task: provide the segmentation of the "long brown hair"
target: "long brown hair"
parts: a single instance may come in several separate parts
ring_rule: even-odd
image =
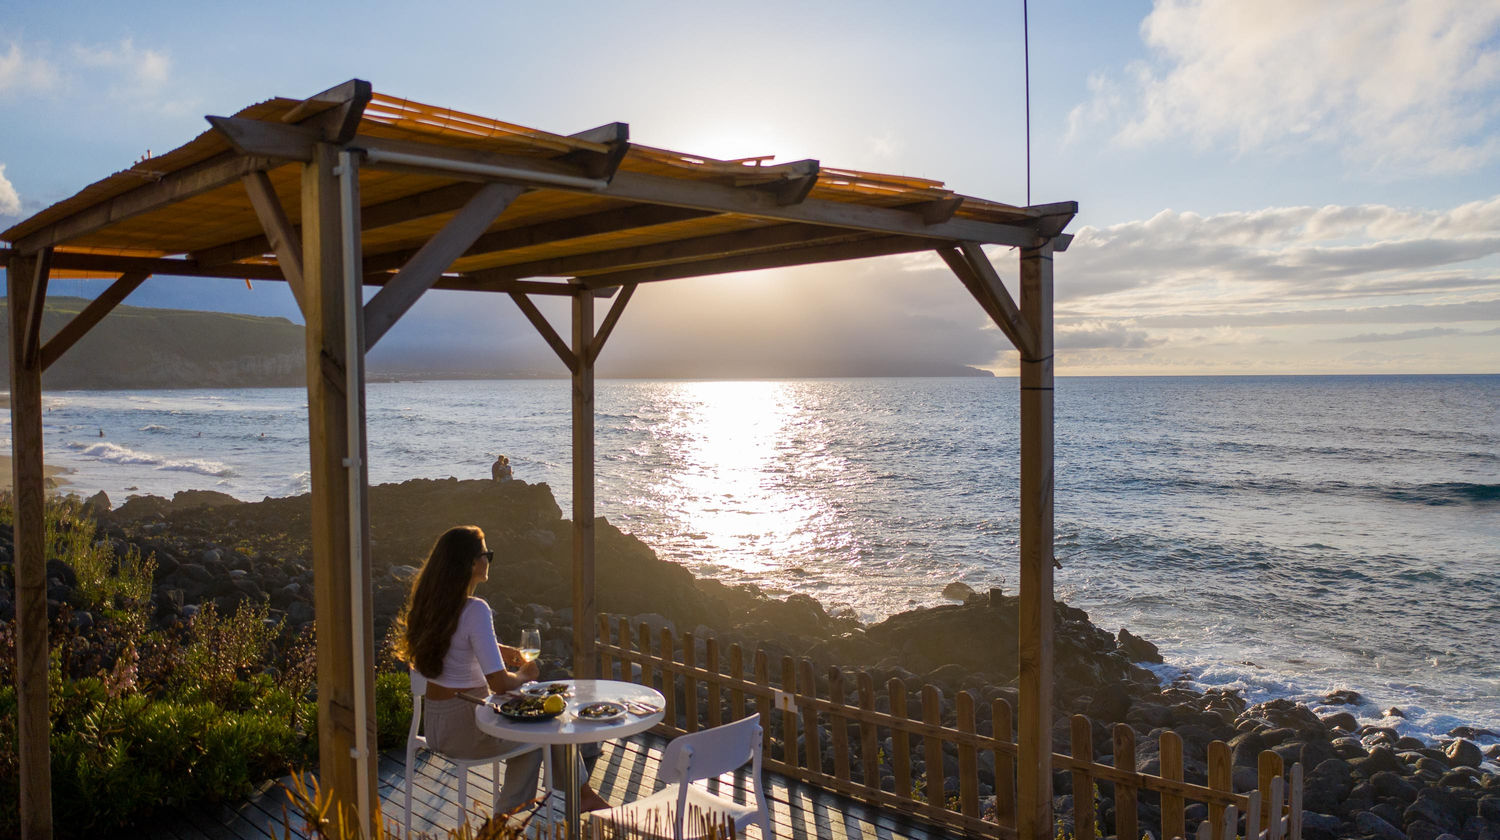
[[[484,532],[476,526],[458,526],[448,530],[438,538],[414,582],[404,611],[399,619],[402,625],[401,642],[398,655],[428,678],[436,678],[442,673],[444,660],[467,598],[475,561],[483,549]]]

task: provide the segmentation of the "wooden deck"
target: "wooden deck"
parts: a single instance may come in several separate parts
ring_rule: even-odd
[[[768,772],[765,776],[775,836],[798,840],[949,840],[953,835]],[[288,827],[282,782],[289,779],[264,783],[249,799],[237,805],[202,808],[160,820],[152,826],[144,826],[137,836],[154,840],[274,840],[308,837],[302,818],[293,813]],[[655,790],[657,769],[666,739],[650,734],[607,744],[594,765],[590,783],[610,802],[619,803],[644,796]],[[413,795],[413,831],[442,839],[458,822],[456,775],[419,757]],[[378,788],[383,816],[392,831],[400,831],[403,811],[404,753],[391,751],[381,755]],[[488,809],[491,786],[488,767],[472,769],[469,784],[470,805]],[[730,786],[741,801],[749,800],[744,773],[723,776],[718,784]],[[549,803],[561,820],[561,796],[554,796]],[[751,826],[741,836],[761,840],[759,828]]]

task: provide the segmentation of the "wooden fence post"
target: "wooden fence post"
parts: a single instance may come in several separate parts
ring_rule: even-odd
[[[905,730],[892,729],[892,764],[895,781],[895,795],[908,799],[912,798],[912,788],[909,739]],[[898,719],[907,719],[907,694],[904,682],[900,679],[894,677],[889,679],[887,686],[892,716]]]
[[[828,669],[829,699],[834,707],[830,717],[834,770],[835,777],[844,782],[850,781],[849,723],[844,715],[845,695],[844,678],[841,669],[832,666]]]
[[[800,707],[802,723],[806,766],[818,774],[823,774],[824,768],[818,712],[815,705],[810,702]],[[817,700],[816,684],[811,659],[804,658],[799,661],[799,693],[810,700]]]
[[[707,682],[708,724],[710,728],[722,725],[723,721],[721,705],[722,700],[721,685],[720,658],[718,644],[716,637],[711,636],[705,640],[706,649],[705,654],[706,658],[705,669],[715,676]]]
[[[683,657],[684,669],[683,673],[685,714],[685,728],[687,732],[696,732],[699,728],[699,716],[697,686],[698,681],[693,672],[697,665],[696,646],[696,639],[690,631],[683,634]]]
[[[1208,749],[1208,787],[1214,791],[1232,792],[1232,764],[1231,751],[1224,742],[1215,740],[1210,743]],[[1213,840],[1234,840],[1233,837],[1225,838],[1223,830],[1224,817],[1226,805],[1209,802],[1209,820],[1212,826]]]
[[[1013,710],[1009,702],[1001,698],[992,699],[992,725],[993,737],[1000,742],[1011,746],[1008,751],[994,750],[997,820],[1002,827],[1015,828],[1017,823],[1015,772],[1016,764],[1014,752],[1015,746],[1013,731]]]
[[[1117,837],[1135,840],[1141,836],[1138,830],[1138,787],[1118,781],[1115,785],[1115,833]],[[1116,768],[1134,772],[1136,768],[1136,755],[1135,732],[1128,724],[1118,723],[1113,728],[1113,754]]]
[[[1183,766],[1183,747],[1181,737],[1174,732],[1167,731],[1162,733],[1159,744],[1160,774],[1163,779],[1172,782],[1182,782],[1184,777]],[[1166,840],[1176,837],[1186,837],[1184,799],[1180,794],[1163,792],[1160,797],[1162,838]]]
[[[862,718],[859,725],[861,736],[861,763],[864,784],[873,790],[882,790],[882,785],[879,770],[879,759],[878,734],[875,724],[866,718]],[[857,676],[859,707],[863,712],[873,713],[875,709],[875,690],[872,676],[864,671],[860,671]]]
[[[978,750],[973,744],[962,743],[958,746],[959,790],[959,799],[960,811],[964,816],[979,817],[978,802]],[[958,730],[966,734],[977,734],[974,697],[967,691],[959,691],[956,700],[956,725]],[[997,788],[996,797],[998,803],[999,793]]]
[[[943,810],[946,805],[945,774],[943,764],[943,741],[938,735],[928,735],[923,738],[924,752],[926,800],[933,810]],[[922,689],[923,722],[935,726],[941,726],[942,697],[940,689],[930,684],[925,684]]]
[[[1072,773],[1072,779],[1075,835],[1077,840],[1094,840],[1096,833],[1093,777],[1087,768],[1093,762],[1092,732],[1090,720],[1082,715],[1074,715],[1071,719],[1071,753],[1075,761],[1085,762],[1081,769],[1076,763]]]

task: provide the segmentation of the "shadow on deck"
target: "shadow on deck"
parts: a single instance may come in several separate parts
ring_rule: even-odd
[[[798,840],[947,840],[957,836],[769,772],[764,776],[776,837]],[[288,779],[264,783],[243,803],[198,809],[161,820],[137,835],[158,840],[274,840],[308,837],[302,817],[286,810],[287,799],[281,784]],[[666,739],[647,733],[628,740],[606,743],[592,770],[591,783],[606,799],[617,804],[647,795],[656,789],[656,774]],[[413,831],[441,839],[458,823],[456,774],[437,769],[419,757],[413,792]],[[383,817],[391,830],[400,831],[404,800],[404,752],[389,751],[381,755],[378,786]],[[491,786],[488,767],[472,769],[468,790],[472,823],[476,828],[481,820],[474,808],[488,809]],[[718,783],[733,788],[736,799],[749,800],[745,774],[726,774]],[[559,794],[548,801],[560,821],[561,801]],[[759,828],[750,826],[741,836],[761,840]]]

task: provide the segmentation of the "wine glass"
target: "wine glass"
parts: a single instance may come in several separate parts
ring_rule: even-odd
[[[534,627],[522,628],[521,639],[518,649],[524,663],[529,663],[536,660],[540,653],[540,629]]]

